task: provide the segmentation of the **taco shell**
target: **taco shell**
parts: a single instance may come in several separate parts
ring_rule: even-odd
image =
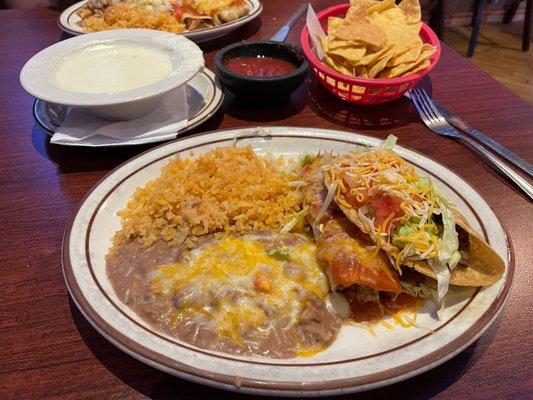
[[[499,280],[502,276],[505,270],[505,265],[502,259],[470,226],[462,214],[455,210],[453,210],[459,235],[459,249],[466,253],[468,258],[465,262],[460,262],[451,272],[450,284],[461,286],[490,286]],[[370,235],[370,233],[354,208],[350,207],[342,196],[338,190],[334,198],[336,203],[349,220],[355,224],[365,234]],[[425,261],[413,261],[404,265],[413,268],[417,271],[426,276],[436,279],[436,275],[430,265]],[[398,248],[390,243],[386,243],[381,247],[388,255],[394,259],[399,252]],[[331,183],[331,177],[325,173],[325,183],[328,188]]]
[[[462,214],[455,210],[454,215],[459,232],[459,237],[465,237],[467,243],[460,243],[460,249],[464,247],[467,251],[468,255],[468,260],[466,264],[460,264],[451,271],[451,284],[461,286],[490,286],[499,280],[503,275],[505,268],[504,260],[471,228]],[[419,272],[430,277],[437,278],[431,266],[426,262],[416,261],[412,267]],[[467,234],[462,235],[460,230]]]

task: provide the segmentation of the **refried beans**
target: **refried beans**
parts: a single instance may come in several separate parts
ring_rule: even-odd
[[[115,246],[107,257],[107,272],[117,296],[157,330],[200,348],[232,354],[285,358],[311,355],[326,348],[336,337],[342,322],[326,305],[329,288],[327,279],[317,264],[314,243],[301,234],[262,233],[228,236],[205,236],[193,250],[158,241],[146,248],[138,238]]]

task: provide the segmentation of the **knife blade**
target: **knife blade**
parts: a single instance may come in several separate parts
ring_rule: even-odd
[[[284,25],[272,36],[270,40],[274,41],[283,42],[286,38],[292,26],[301,16],[307,10],[308,4],[302,4],[298,9]]]
[[[468,126],[466,122],[459,116],[433,100],[436,107],[449,123],[458,129],[480,141],[483,144],[498,154],[529,175],[529,177],[533,177],[533,165],[499,143],[477,130]]]

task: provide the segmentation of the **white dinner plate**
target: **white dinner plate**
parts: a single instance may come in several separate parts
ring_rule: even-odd
[[[421,327],[402,328],[391,321],[392,329],[379,325],[375,327],[377,338],[356,324],[345,324],[330,347],[314,356],[305,358],[275,359],[230,355],[201,349],[157,331],[121,302],[113,290],[106,273],[105,256],[110,247],[112,235],[121,227],[117,212],[125,207],[134,190],[159,175],[161,167],[175,156],[186,157],[196,156],[219,146],[231,146],[236,138],[238,146],[251,145],[258,154],[272,152],[276,155],[294,156],[321,151],[347,152],[362,145],[378,145],[378,139],[344,131],[289,127],[267,127],[267,135],[242,135],[243,129],[217,131],[167,143],[137,156],[112,171],[89,192],[67,226],[63,244],[63,269],[70,294],[85,317],[107,339],[122,350],[145,363],[166,372],[192,381],[230,390],[255,394],[317,396],[363,391],[403,380],[433,368],[454,356],[478,338],[497,317],[502,308],[510,288],[514,269],[512,255],[504,228],[486,201],[463,179],[442,165],[414,151],[398,146],[396,152],[416,167],[421,175],[430,176],[441,190],[451,198],[470,223],[500,255],[505,260],[506,270],[501,280],[489,288],[452,290],[441,321],[434,317],[434,305],[429,301],[419,310],[417,322]]]
[[[193,78],[185,85],[188,107],[188,126],[177,132],[176,136],[186,133],[209,119],[221,107],[224,97],[224,93],[220,83],[213,72],[205,68]],[[33,114],[36,121],[48,134],[53,135],[62,123],[70,107],[61,105],[53,104],[38,99],[34,102],[33,109]],[[123,146],[131,145],[128,141],[112,145]]]
[[[262,3],[258,0],[246,0],[250,7],[250,12],[246,15],[234,21],[215,27],[195,30],[182,33],[186,38],[198,43],[207,41],[218,38],[238,28],[244,24],[258,17],[261,13],[263,8]],[[64,10],[60,15],[57,22],[61,30],[73,35],[79,35],[85,33],[79,24],[81,19],[76,12],[85,5],[86,1],[80,1]]]

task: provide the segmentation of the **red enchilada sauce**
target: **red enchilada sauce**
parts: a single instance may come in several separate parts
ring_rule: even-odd
[[[273,77],[287,74],[295,70],[297,68],[291,63],[281,59],[271,57],[259,56],[247,56],[245,57],[238,57],[228,60],[225,64],[228,69],[238,74],[253,77]]]
[[[352,296],[350,291],[345,291],[344,294],[350,305],[351,312],[350,317],[354,322],[368,322],[377,321],[386,315],[392,315],[402,311],[406,311],[408,310],[415,311],[423,304],[423,299],[418,297],[414,297],[406,293],[401,293],[397,295],[393,294],[381,293],[379,298],[380,304],[371,301],[363,303],[359,302],[356,298]]]

